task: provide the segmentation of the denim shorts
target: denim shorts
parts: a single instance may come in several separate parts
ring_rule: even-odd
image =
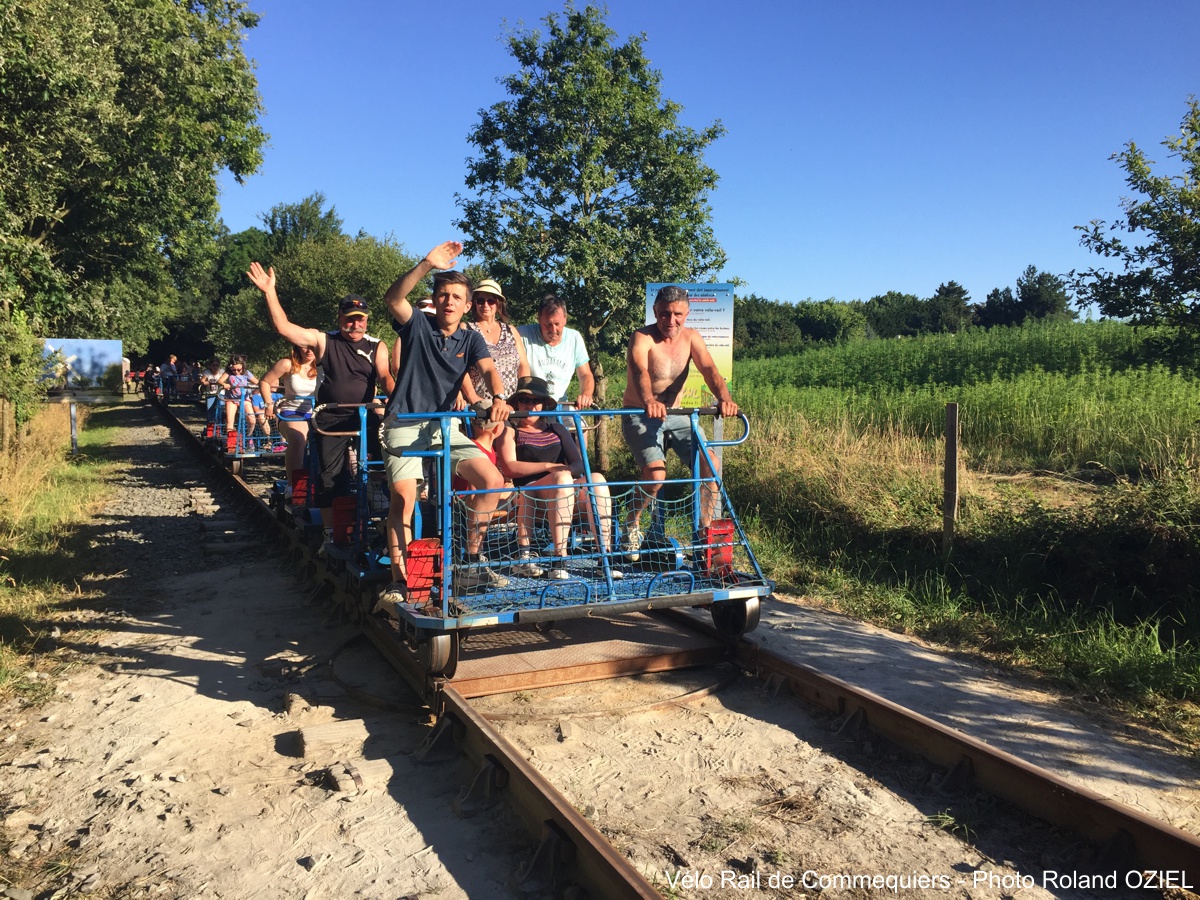
[[[692,431],[690,415],[668,414],[665,419],[655,419],[638,413],[622,417],[622,432],[635,460],[640,467],[644,468],[654,462],[666,460],[666,451],[673,448],[690,473],[695,452],[695,443]]]

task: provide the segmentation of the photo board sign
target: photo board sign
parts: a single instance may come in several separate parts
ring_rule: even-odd
[[[718,369],[728,384],[733,379],[734,285],[725,283],[689,284],[669,282],[665,283],[650,283],[646,285],[646,325],[656,322],[653,307],[655,297],[661,288],[672,284],[688,291],[690,309],[686,324],[700,333]],[[692,366],[679,403],[680,407],[704,407],[712,404],[713,400],[701,374]]]
[[[93,385],[98,383],[108,368],[113,365],[121,366],[123,359],[123,343],[119,340],[73,339],[46,338],[44,342],[44,353],[48,356],[55,351],[60,352],[65,365],[65,371],[48,373],[59,380],[68,380],[72,386],[78,385],[80,379],[85,379]]]

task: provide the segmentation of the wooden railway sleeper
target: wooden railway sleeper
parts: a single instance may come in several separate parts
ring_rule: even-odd
[[[487,754],[469,784],[465,785],[459,795],[452,803],[452,809],[460,818],[470,818],[490,808],[498,799],[498,792],[507,786],[509,779],[508,772],[493,755]]]
[[[558,895],[570,884],[572,868],[576,853],[576,848],[569,838],[553,820],[543,820],[541,837],[534,855],[524,870],[509,879],[508,886],[518,897]]]

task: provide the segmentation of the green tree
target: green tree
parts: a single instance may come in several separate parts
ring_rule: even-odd
[[[1039,271],[1031,264],[1017,280],[1016,289],[1017,302],[1024,319],[1053,320],[1066,320],[1073,319],[1078,315],[1071,307],[1071,298],[1064,279],[1050,273]]]
[[[618,46],[601,10],[588,6],[581,12],[568,4],[563,14],[546,16],[546,37],[537,31],[510,31],[506,43],[520,69],[501,80],[510,97],[480,112],[480,121],[467,138],[480,155],[468,160],[466,186],[474,196],[458,198],[467,254],[480,259],[505,288],[518,316],[530,315],[542,290],[553,287],[569,304],[572,319],[594,351],[622,348],[629,332],[644,322],[643,284],[652,281],[704,281],[721,269],[727,257],[712,233],[708,198],[719,176],[701,160],[704,149],[725,132],[718,121],[698,132],[679,123],[680,106],[660,96],[661,75],[643,55],[644,34]]]
[[[984,304],[974,309],[975,324],[986,327],[1019,325],[1030,320],[1072,320],[1078,315],[1071,307],[1071,298],[1064,278],[1040,270],[1030,264],[1017,279],[1015,292],[1009,287],[993,289],[988,295]]]
[[[0,266],[13,273],[3,298],[7,309],[22,309],[35,331],[122,338],[135,352],[164,328],[165,321],[204,301],[204,274],[211,271],[216,230],[217,172],[228,168],[238,179],[258,168],[264,136],[257,123],[260,102],[250,63],[242,52],[242,37],[258,21],[241,0],[23,0],[0,4]]]
[[[915,295],[892,291],[871,298],[862,307],[868,326],[875,335],[887,338],[901,336],[911,336],[930,330],[930,307],[928,301],[923,301]]]
[[[974,309],[974,323],[982,327],[989,328],[997,326],[1007,326],[1019,324],[1024,318],[1017,301],[1010,287],[992,289],[988,294],[984,303]]]
[[[951,281],[939,285],[930,301],[930,319],[933,331],[958,332],[972,324],[973,316],[969,295],[965,288],[956,281]]]
[[[1153,174],[1153,164],[1132,141],[1113,157],[1125,172],[1127,185],[1137,196],[1121,200],[1124,217],[1109,224],[1097,219],[1078,229],[1083,232],[1081,244],[1091,251],[1116,262],[1124,270],[1116,272],[1094,267],[1074,276],[1079,305],[1095,304],[1104,315],[1129,319],[1137,324],[1161,324],[1174,327],[1190,342],[1200,342],[1200,103],[1192,96],[1177,135],[1167,137],[1161,144],[1182,166],[1182,174],[1169,175]]]
[[[269,212],[260,217],[272,241],[272,254],[281,254],[303,241],[326,242],[344,236],[343,221],[336,213],[335,207],[330,206],[328,210],[323,210],[326,200],[324,193],[315,192],[297,203],[285,203],[274,205]]]

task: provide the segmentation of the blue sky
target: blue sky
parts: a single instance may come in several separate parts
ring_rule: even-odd
[[[1116,217],[1127,186],[1112,155],[1132,139],[1166,172],[1178,171],[1159,143],[1178,129],[1189,95],[1200,95],[1200,9],[1193,0],[878,2],[612,0],[607,21],[621,39],[645,32],[645,54],[663,75],[662,95],[683,105],[682,122],[699,130],[719,118],[728,131],[704,156],[722,178],[711,198],[714,232],[730,257],[723,276],[744,279],[741,291],[780,300],[865,299],[892,289],[929,297],[941,282],[957,280],[978,303],[995,287],[1010,286],[1028,264],[1059,274],[1100,262],[1080,247],[1074,226]],[[357,0],[249,0],[263,20],[248,36],[246,51],[256,62],[270,142],[261,171],[242,185],[222,178],[222,218],[234,232],[259,223],[258,214],[321,190],[349,231],[393,236],[416,254],[445,239],[457,238],[455,193],[465,193],[466,138],[483,108],[505,98],[497,78],[516,69],[501,40],[507,26],[535,27],[563,5],[523,0],[446,4]]]

